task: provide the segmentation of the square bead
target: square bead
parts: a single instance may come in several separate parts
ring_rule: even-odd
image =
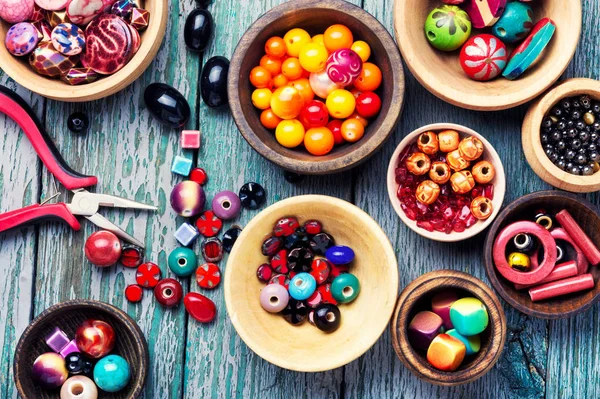
[[[189,149],[199,149],[201,141],[201,134],[199,130],[183,130],[181,133],[181,138],[180,142],[182,148]]]
[[[183,223],[176,231],[174,236],[180,244],[184,246],[188,246],[196,240],[199,235],[199,231],[194,227],[188,223]]]
[[[45,337],[45,342],[54,352],[58,353],[62,350],[68,345],[70,340],[64,331],[57,327],[55,327],[54,330]]]
[[[68,356],[70,353],[77,352],[81,352],[76,344],[76,343],[75,339],[73,339],[61,350],[59,354],[64,358]]]
[[[171,170],[173,173],[181,175],[186,177],[190,174],[192,167],[192,160],[181,156],[176,156],[173,161]]]

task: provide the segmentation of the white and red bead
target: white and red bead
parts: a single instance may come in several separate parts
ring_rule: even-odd
[[[488,81],[497,77],[505,69],[508,58],[508,54],[507,49],[503,42],[494,36],[487,34],[481,34],[471,38],[466,42],[461,51],[460,58],[461,66],[469,78],[479,81]]]

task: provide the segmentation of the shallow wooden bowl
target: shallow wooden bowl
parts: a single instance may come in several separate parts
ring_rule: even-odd
[[[398,291],[398,266],[393,248],[385,234],[376,222],[366,213],[348,202],[327,196],[306,195],[291,198],[278,202],[262,211],[244,229],[231,252],[225,271],[224,289],[226,306],[231,321],[243,341],[258,355],[269,362],[286,369],[305,372],[318,372],[340,367],[354,360],[366,352],[378,339],[385,329],[390,319]],[[302,223],[310,219],[316,219],[322,222],[324,230],[333,236],[337,244],[350,246],[357,254],[350,271],[359,278],[361,289],[360,293],[354,301],[340,306],[342,320],[339,329],[329,335],[306,322],[302,325],[295,327],[287,323],[281,315],[267,313],[260,305],[259,294],[264,285],[256,278],[256,268],[268,260],[260,251],[263,240],[272,233],[272,229],[277,220],[285,216],[295,216]]]
[[[51,99],[68,102],[79,102],[97,100],[118,92],[131,84],[145,71],[156,55],[162,43],[168,19],[168,0],[143,0],[141,6],[150,12],[149,26],[146,30],[140,33],[141,45],[138,51],[127,65],[113,75],[101,77],[93,83],[74,86],[68,84],[58,79],[54,79],[37,74],[29,65],[29,56],[15,57],[9,53],[4,45],[5,35],[11,25],[0,20],[0,66],[5,73],[22,86],[38,94]]]
[[[580,0],[559,1],[538,1],[531,3],[534,13],[534,18],[536,22],[542,18],[549,17],[556,23],[557,29],[555,35],[538,62],[526,71],[521,78],[512,81],[501,77],[489,82],[477,82],[468,78],[461,68],[459,61],[460,49],[449,53],[437,50],[430,46],[425,36],[424,25],[428,15],[432,9],[442,4],[439,0],[396,0],[394,13],[396,36],[400,49],[409,69],[421,84],[434,95],[451,104],[468,109],[489,111],[507,109],[517,106],[533,99],[550,87],[563,73],[574,54],[579,40],[582,22],[582,9]],[[477,29],[474,34],[481,33]]]
[[[391,324],[392,342],[397,355],[406,367],[419,378],[432,384],[447,386],[453,386],[472,382],[486,374],[494,365],[501,355],[506,338],[507,328],[505,315],[499,300],[489,287],[480,280],[466,273],[450,270],[439,270],[425,274],[413,281],[403,290],[398,299]],[[414,349],[407,339],[407,328],[415,314],[422,310],[431,310],[430,300],[438,292],[452,288],[465,296],[476,297],[484,303],[487,308],[489,317],[489,324],[487,328],[481,335],[481,347],[480,352],[473,356],[468,356],[457,370],[453,372],[446,372],[435,369],[427,361],[425,352]]]
[[[240,40],[231,61],[228,78],[228,91],[229,103],[236,125],[248,143],[262,156],[285,169],[303,174],[328,174],[344,171],[356,166],[374,154],[390,135],[401,114],[404,94],[404,75],[399,51],[393,39],[384,27],[371,15],[362,9],[342,0],[312,0],[310,1],[290,1],[274,8],[263,15],[252,25]],[[382,101],[382,109],[377,118],[371,120],[363,138],[356,143],[337,146],[326,156],[313,156],[301,147],[294,149],[287,149],[277,142],[273,131],[267,130],[260,122],[260,111],[252,105],[251,95],[254,90],[249,81],[250,70],[259,64],[260,59],[264,54],[264,43],[272,36],[283,36],[289,30],[296,27],[305,29],[312,35],[324,32],[330,25],[339,23],[348,26],[353,33],[355,40],[365,40],[370,46],[373,52],[369,61],[375,63],[381,70],[383,78],[382,84],[377,92]]]
[[[31,369],[36,358],[43,353],[52,351],[45,343],[45,336],[56,327],[60,328],[73,338],[76,330],[82,322],[88,319],[98,319],[109,323],[115,331],[116,343],[114,350],[110,353],[121,355],[129,364],[131,372],[131,379],[128,385],[121,391],[114,393],[108,393],[98,389],[98,398],[110,398],[115,399],[136,398],[141,395],[148,374],[149,357],[147,344],[144,335],[134,320],[121,310],[111,305],[102,302],[91,300],[71,300],[54,305],[44,311],[30,323],[22,335],[16,347],[13,366],[16,386],[20,396],[25,399],[41,399],[60,398],[60,389],[52,390],[41,389],[31,378]]]
[[[484,258],[487,275],[496,291],[511,305],[521,312],[533,316],[546,319],[553,319],[568,318],[584,311],[592,306],[600,297],[600,268],[590,265],[589,271],[594,277],[596,283],[594,289],[537,302],[532,302],[526,289],[519,291],[515,289],[513,284],[501,276],[494,265],[492,252],[494,241],[497,235],[506,225],[519,220],[531,220],[537,210],[543,208],[552,215],[566,208],[597,246],[600,246],[600,215],[597,208],[590,202],[576,195],[558,191],[539,191],[519,198],[504,208],[494,223],[490,228],[484,246]]]
[[[592,192],[600,190],[600,172],[590,176],[577,176],[562,170],[552,163],[545,153],[541,141],[541,125],[544,117],[562,98],[586,94],[595,99],[600,99],[600,81],[589,79],[577,78],[579,79],[570,79],[558,85],[532,104],[525,117],[522,127],[522,144],[524,153],[529,164],[534,171],[541,179],[555,187],[572,192]]]
[[[394,152],[389,162],[387,174],[387,181],[388,195],[391,203],[394,209],[402,221],[411,229],[422,236],[436,241],[447,242],[455,242],[464,240],[472,237],[478,234],[491,224],[500,211],[504,199],[506,188],[506,181],[505,174],[501,159],[493,147],[482,135],[467,127],[461,125],[445,123],[439,123],[424,126],[412,132],[403,139]],[[492,183],[494,184],[493,213],[488,219],[478,222],[474,225],[463,232],[454,232],[447,234],[438,231],[430,232],[422,228],[418,227],[416,221],[409,219],[401,208],[401,203],[397,196],[398,185],[395,179],[395,170],[398,165],[398,160],[403,150],[408,146],[415,142],[420,134],[429,131],[439,132],[445,130],[455,130],[459,132],[462,138],[468,135],[477,137],[483,142],[485,149],[482,159],[489,161],[495,167],[496,175]]]

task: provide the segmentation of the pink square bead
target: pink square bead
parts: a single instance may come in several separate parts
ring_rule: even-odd
[[[181,147],[187,149],[196,149],[200,148],[201,135],[199,130],[183,130],[181,133]]]
[[[80,351],[76,344],[75,340],[71,340],[60,352],[59,354],[64,358],[70,354],[71,353],[76,352],[80,352]]]

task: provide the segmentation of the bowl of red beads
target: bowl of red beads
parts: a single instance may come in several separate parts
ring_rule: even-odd
[[[374,17],[362,9],[342,0],[323,0],[299,3],[290,1],[272,9],[256,21],[242,37],[232,58],[228,78],[228,96],[232,113],[239,130],[251,146],[264,157],[286,169],[304,174],[324,174],[338,172],[352,168],[372,155],[390,135],[400,116],[404,91],[404,79],[400,54],[390,34]]]
[[[398,267],[393,248],[377,223],[363,211],[346,201],[326,196],[306,195],[283,200],[264,210],[251,221],[241,233],[229,257],[224,282],[226,307],[231,321],[243,341],[257,354],[273,364],[291,370],[307,372],[323,371],[343,366],[365,353],[379,338],[390,320],[398,290]]]
[[[452,242],[464,240],[478,234],[488,226],[499,212],[504,198],[506,185],[503,165],[497,153],[491,145],[483,136],[469,128],[453,124],[434,124],[419,128],[405,137],[396,149],[390,161],[387,175],[388,195],[396,212],[404,223],[414,231],[425,237],[439,241]]]

